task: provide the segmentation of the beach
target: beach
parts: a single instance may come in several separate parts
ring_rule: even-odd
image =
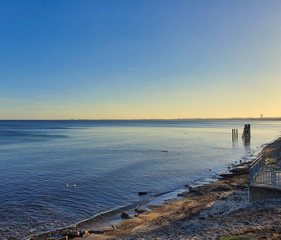
[[[121,221],[119,224],[110,228],[97,229],[90,225],[68,232],[74,234],[78,231],[85,236],[73,238],[89,240],[97,239],[101,240],[106,239],[225,239],[280,239],[281,235],[281,229],[280,225],[281,217],[281,199],[276,199],[268,200],[263,202],[249,203],[248,199],[249,171],[250,163],[243,163],[231,174],[223,175],[219,181],[201,186],[182,193],[182,199],[172,200],[161,206],[150,206],[148,211],[137,215],[130,219]],[[281,155],[281,138],[268,145],[262,150],[261,157],[265,160],[270,158],[272,162],[278,163]]]
[[[256,159],[266,143],[273,142],[279,135],[280,123],[264,121],[251,122],[252,130],[251,144],[246,144],[241,140],[231,141],[231,128],[241,128],[245,121],[162,121],[5,121],[1,121],[2,138],[1,153],[3,170],[0,177],[3,183],[0,189],[2,201],[1,210],[0,239],[53,239],[82,237],[97,238],[122,238],[139,237],[144,233],[157,231],[164,226],[170,226],[194,215],[216,202],[224,199],[236,191],[243,191],[247,194],[249,164]],[[274,164],[275,155],[268,151],[271,155],[267,160],[268,164]],[[190,227],[195,234],[197,228]]]
[[[105,222],[110,222],[109,226],[118,225],[123,211],[131,215],[137,214],[134,210],[139,204],[141,209],[151,205],[163,205],[167,199],[175,199],[179,193],[188,190],[187,184],[194,188],[207,183],[216,181],[218,175],[226,172],[242,162],[252,161],[260,151],[263,145],[277,138],[281,123],[272,121],[256,121],[251,122],[253,136],[251,140],[251,145],[246,145],[240,140],[232,144],[231,128],[241,129],[244,125],[244,120],[228,121],[218,120],[200,121],[202,120],[186,121],[171,120],[151,121],[92,121],[0,121],[1,181],[0,193],[2,202],[0,224],[0,239],[11,237],[18,239],[26,239],[43,234],[89,222],[94,222],[97,229],[106,227]],[[148,192],[140,196],[138,192]]]

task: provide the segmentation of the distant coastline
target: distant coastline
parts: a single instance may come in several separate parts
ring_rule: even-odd
[[[235,117],[231,118],[182,118],[160,119],[162,118],[157,119],[153,118],[153,119],[107,119],[0,119],[0,121],[199,121],[197,120],[204,121],[229,121],[238,120],[257,121],[281,121],[281,117],[271,117],[255,118],[247,117],[243,118],[237,117],[238,118]]]

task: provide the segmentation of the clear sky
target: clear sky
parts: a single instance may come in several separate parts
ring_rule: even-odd
[[[211,0],[44,0],[0,0],[0,119],[108,119],[230,117],[259,117],[261,113],[266,117],[281,117],[281,1],[275,0]]]

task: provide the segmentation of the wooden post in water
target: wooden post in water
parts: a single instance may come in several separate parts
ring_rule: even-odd
[[[232,140],[233,142],[238,140],[238,129],[232,129]]]
[[[251,134],[250,133],[250,124],[246,124],[244,128],[243,134],[242,135],[242,139],[246,142],[244,143],[249,143],[250,141]]]

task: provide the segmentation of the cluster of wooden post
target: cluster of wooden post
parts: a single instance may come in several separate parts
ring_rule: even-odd
[[[232,141],[234,141],[238,140],[238,129],[232,129]]]
[[[249,143],[250,141],[250,124],[246,124],[243,131],[242,138],[243,139],[245,143]],[[233,142],[238,141],[238,129],[232,129],[232,140]]]

